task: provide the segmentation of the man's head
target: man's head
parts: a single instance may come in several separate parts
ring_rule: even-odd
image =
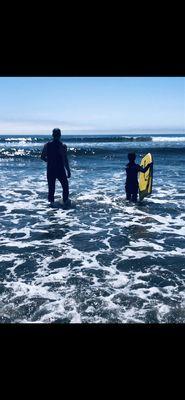
[[[136,158],[136,154],[133,152],[131,153],[129,153],[128,156],[129,162],[134,162]]]
[[[54,128],[52,132],[52,135],[54,139],[60,139],[61,135],[61,130],[58,128]]]

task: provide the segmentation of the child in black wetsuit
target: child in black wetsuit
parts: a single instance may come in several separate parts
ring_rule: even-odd
[[[128,156],[129,162],[126,167],[126,182],[125,186],[126,194],[126,199],[130,201],[137,202],[138,188],[139,187],[138,182],[138,172],[142,172],[145,173],[152,164],[153,163],[148,164],[145,168],[141,167],[140,165],[135,163],[136,154],[134,153],[129,153]]]

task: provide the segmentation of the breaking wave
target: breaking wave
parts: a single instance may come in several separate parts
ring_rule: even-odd
[[[68,146],[68,154],[74,156],[101,156],[104,158],[108,158],[113,157],[120,156],[126,148],[122,147],[110,148],[112,147],[92,147],[88,146],[80,147],[72,147]],[[25,148],[11,147],[0,147],[0,159],[29,159],[39,159],[41,156],[42,147],[29,148],[29,147]],[[150,149],[144,148],[148,151],[152,151],[154,156],[156,152],[159,154],[166,155],[175,154],[173,155],[185,154],[185,147],[161,147],[156,149],[155,147],[150,147]],[[141,150],[144,152],[144,149]]]
[[[92,143],[96,142],[100,143],[109,142],[132,142],[134,141],[139,142],[152,141],[152,137],[146,136],[140,136],[136,137],[130,136],[115,136],[117,135],[109,136],[97,136],[99,135],[91,136],[92,135],[86,136],[64,136],[66,135],[62,136],[65,142],[88,143]],[[20,142],[25,143],[42,143],[48,141],[49,137],[47,136],[32,136],[26,137],[28,136],[11,137],[1,136],[0,139],[0,143],[11,143],[16,142],[16,143]]]

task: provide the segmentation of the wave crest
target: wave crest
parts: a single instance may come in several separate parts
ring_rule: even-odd
[[[67,143],[72,143],[70,142],[77,143],[109,143],[114,142],[112,143],[121,142],[145,142],[152,141],[152,137],[140,136],[136,137],[124,136],[100,136],[102,137],[94,136],[68,136],[62,135],[62,139]],[[0,143],[17,143],[21,142],[26,143],[42,143],[46,142],[51,138],[47,136],[35,137],[30,137],[23,136],[25,137],[18,136],[20,137],[0,137]]]

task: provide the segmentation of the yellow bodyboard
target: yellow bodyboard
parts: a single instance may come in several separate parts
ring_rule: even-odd
[[[146,196],[150,195],[152,192],[153,171],[153,167],[151,167],[144,173],[140,172],[139,175],[139,199],[141,200]],[[140,165],[140,166],[145,167],[150,163],[153,162],[152,156],[151,153],[147,153],[142,159]]]

